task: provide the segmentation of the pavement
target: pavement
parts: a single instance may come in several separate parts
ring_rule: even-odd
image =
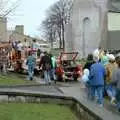
[[[94,105],[93,110],[95,106],[96,107],[100,108],[101,107],[97,105],[96,102],[91,101],[87,99],[86,89],[85,88],[82,84],[78,83],[77,84],[73,84],[73,86],[65,87],[59,87],[59,88],[64,94],[65,95],[71,96],[76,98],[80,100],[81,101],[87,102],[85,104],[91,105],[90,106],[92,109],[92,105],[93,107]],[[117,111],[116,106],[111,104],[108,100],[104,100],[104,110],[107,110],[113,114],[116,114],[114,115],[120,116],[120,113]]]

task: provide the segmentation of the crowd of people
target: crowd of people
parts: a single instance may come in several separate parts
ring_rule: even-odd
[[[113,54],[109,54],[105,52],[105,51],[101,49],[98,49],[93,52],[93,53],[88,55],[87,61],[83,69],[83,75],[81,79],[81,80],[85,85],[87,89],[88,99],[93,100],[91,101],[97,100],[97,104],[98,104],[102,107],[104,104],[104,97],[107,96],[110,98],[111,104],[117,104],[118,111],[120,112],[120,56],[114,56]]]
[[[100,48],[100,49],[95,50],[93,53],[88,55],[87,61],[82,69],[82,73],[80,68],[79,66],[77,70],[76,68],[77,78],[81,78],[80,79],[80,81],[84,83],[87,89],[88,99],[92,100],[97,100],[97,103],[102,107],[104,104],[104,98],[105,96],[109,97],[111,104],[117,104],[118,111],[120,112],[120,56],[115,56],[106,52]],[[51,80],[55,80],[54,81],[56,84],[56,80],[60,79],[62,80],[64,76],[64,71],[61,66],[61,64],[57,64],[57,62],[55,56],[46,52],[41,52],[39,49],[37,53],[38,63],[38,70],[42,70],[43,72],[44,80],[46,84],[51,84]],[[14,43],[12,43],[12,55],[11,57],[13,61],[14,59],[14,51],[13,53],[14,49],[16,53],[16,50],[18,54],[18,58],[22,59],[21,56],[23,52],[21,51],[24,51],[26,58],[25,56],[26,61],[25,64],[27,65],[28,69],[28,74],[29,80],[33,80],[36,64],[36,56],[32,55],[34,54],[34,51],[30,49],[32,49],[32,47],[22,46],[24,45],[20,43],[22,42],[18,42],[18,44]],[[1,48],[0,54],[2,54],[7,50],[5,50]],[[0,63],[0,68],[1,70],[2,62],[3,61],[1,58]],[[57,71],[60,75],[59,74],[56,76]]]

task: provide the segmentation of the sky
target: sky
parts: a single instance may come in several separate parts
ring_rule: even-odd
[[[17,8],[13,14],[13,15],[8,18],[8,29],[14,29],[15,25],[24,25],[25,27],[25,34],[33,36],[39,36],[40,32],[39,33],[38,29],[42,21],[43,20],[44,20],[46,14],[46,10],[54,3],[58,0],[21,0],[19,7]],[[14,1],[16,0],[12,0]]]

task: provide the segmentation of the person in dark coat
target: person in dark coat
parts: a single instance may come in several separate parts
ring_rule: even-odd
[[[87,60],[86,64],[85,64],[83,69],[88,69],[89,71],[92,65],[93,63],[94,65],[93,56],[92,54],[89,54],[87,58]]]
[[[45,53],[44,51],[44,56],[42,57],[40,61],[39,68],[41,68],[41,66],[44,73],[44,79],[47,84],[50,84],[51,82],[50,76],[51,64],[51,58],[46,51]]]
[[[95,63],[93,59],[93,55],[92,54],[88,54],[87,61],[83,68],[83,70],[88,69],[90,71],[91,66]],[[90,90],[91,92],[91,87],[89,81],[90,80],[88,80],[85,85],[86,85],[87,90],[87,94],[88,100],[90,97],[90,92],[91,94]]]

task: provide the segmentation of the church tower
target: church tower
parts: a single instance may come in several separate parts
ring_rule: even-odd
[[[107,28],[108,30],[107,23],[107,15],[108,11],[107,7],[108,3],[108,0],[74,0],[73,10],[71,18],[71,20],[70,24],[68,28],[69,28],[70,33],[72,33],[70,38],[72,38],[72,40],[66,38],[67,47],[66,50],[67,51],[68,45],[71,50],[72,51],[76,51],[80,53],[80,57],[85,57],[90,53],[92,53],[94,49],[98,48],[100,46],[104,48],[108,47],[107,46],[107,42],[106,44],[107,38]],[[67,44],[71,42],[71,44],[70,45]],[[70,49],[69,48],[68,50],[70,51]],[[67,32],[68,34],[68,31]]]

